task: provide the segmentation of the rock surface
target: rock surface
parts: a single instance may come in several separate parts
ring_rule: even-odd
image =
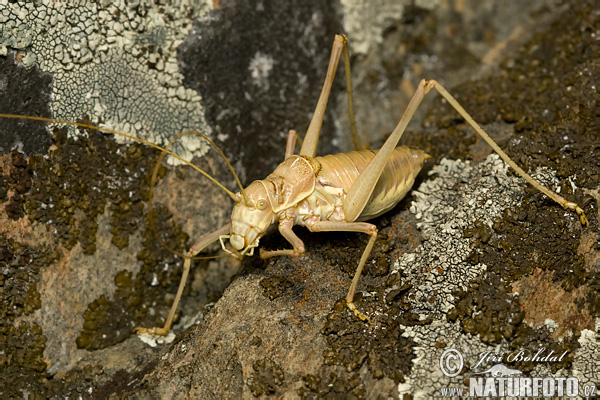
[[[493,2],[383,2],[368,8],[363,1],[343,1],[331,7],[318,2],[273,6],[266,3],[220,2],[176,8],[118,4],[106,6],[0,6],[3,34],[0,62],[0,112],[83,120],[142,135],[160,143],[186,129],[204,129],[224,150],[245,183],[266,176],[283,157],[287,129],[305,130],[320,90],[334,33],[346,32],[353,46],[353,75],[359,131],[376,149],[398,121],[420,78],[437,78],[519,164],[553,189],[584,207],[591,225],[584,229],[576,217],[529,188],[490,152],[449,106],[430,93],[401,143],[420,147],[432,155],[409,196],[392,211],[374,221],[380,233],[360,285],[358,307],[372,317],[367,325],[347,312],[342,300],[367,239],[358,234],[297,232],[308,250],[301,258],[247,259],[240,265],[227,259],[196,261],[173,336],[160,343],[132,335],[133,327],[161,325],[178,284],[182,261],[158,245],[148,221],[148,185],[156,154],[145,146],[117,144],[112,136],[67,129],[46,130],[46,125],[18,120],[0,124],[1,176],[0,191],[0,258],[3,264],[1,313],[0,396],[9,397],[250,398],[260,396],[295,398],[435,396],[442,387],[467,385],[466,378],[495,364],[477,365],[480,353],[548,350],[567,355],[561,362],[503,362],[528,376],[576,376],[584,386],[600,375],[598,216],[600,168],[598,149],[598,10],[594,2],[513,1],[500,8]],[[228,219],[228,198],[188,168],[164,166],[154,200],[161,239],[180,251]],[[320,141],[319,154],[349,149],[343,74],[341,68]],[[220,160],[203,145],[193,143],[176,148],[230,186],[235,187]],[[466,363],[456,379],[445,376],[438,365],[443,351],[459,348]],[[275,230],[260,243],[266,248],[288,247]]]

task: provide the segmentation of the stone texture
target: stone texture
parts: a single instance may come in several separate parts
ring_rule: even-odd
[[[269,173],[282,158],[287,129],[305,130],[320,90],[333,35],[347,28],[351,45],[357,40],[352,68],[361,137],[376,148],[393,128],[420,78],[438,78],[521,165],[585,208],[591,225],[583,230],[576,217],[533,192],[503,166],[438,96],[431,93],[401,142],[420,147],[433,156],[415,185],[416,191],[391,212],[375,220],[380,234],[360,285],[358,306],[373,319],[368,325],[351,316],[341,302],[366,241],[360,234],[313,234],[297,229],[308,250],[302,258],[249,259],[226,289],[238,265],[227,260],[197,261],[185,294],[175,341],[151,347],[132,334],[134,325],[160,325],[176,289],[182,261],[157,245],[147,220],[148,182],[155,155],[144,146],[116,144],[111,136],[67,130],[44,134],[44,127],[3,124],[0,226],[3,346],[0,394],[7,397],[34,396],[209,398],[383,396],[395,398],[404,393],[430,398],[446,385],[463,385],[480,352],[492,349],[499,352],[545,347],[570,352],[566,362],[553,365],[520,362],[509,366],[532,376],[573,375],[586,382],[598,375],[598,229],[597,78],[597,11],[594,3],[515,2],[406,2],[392,14],[384,1],[371,9],[374,28],[360,1],[326,5],[321,2],[281,5],[226,1],[178,8],[126,4],[64,6],[0,6],[3,34],[0,87],[6,93],[16,79],[35,102],[0,96],[0,111],[83,120],[142,134],[161,143],[182,129],[204,129],[225,151],[246,184]],[[179,250],[226,221],[230,200],[202,178],[184,168],[164,168],[155,195],[161,237]],[[318,153],[349,150],[343,80],[338,78]],[[460,348],[468,364],[454,381],[439,371],[439,354],[451,347]],[[234,188],[233,182],[218,158],[208,153],[196,162]],[[541,288],[561,299],[543,307],[531,293]],[[261,242],[267,249],[287,246],[276,231]]]

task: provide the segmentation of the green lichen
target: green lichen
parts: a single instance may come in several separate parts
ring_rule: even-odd
[[[576,253],[580,240],[569,233],[574,229],[581,229],[577,225],[573,226],[572,222],[564,216],[564,212],[553,205],[539,205],[538,200],[540,196],[536,195],[527,198],[522,205],[512,210],[506,210],[501,218],[494,221],[493,227],[494,233],[488,243],[479,245],[475,242],[475,248],[479,255],[477,259],[489,266],[491,270],[503,278],[504,282],[512,282],[521,277],[530,274],[535,268],[554,271],[553,279],[568,291],[578,287],[585,283],[587,274],[583,256]]]
[[[260,285],[264,288],[263,294],[271,300],[273,300],[283,295],[288,290],[293,287],[293,283],[288,279],[284,276],[280,275],[276,275],[268,278],[265,278],[260,281]]]
[[[32,186],[31,171],[27,165],[27,161],[21,153],[14,149],[11,153],[11,161],[8,173],[7,185],[12,189],[13,193],[5,207],[5,212],[10,219],[16,220],[20,218],[24,215],[23,205],[24,201],[23,195],[27,193]],[[5,193],[2,197],[6,197]]]
[[[264,358],[258,360],[253,363],[253,371],[250,375],[247,383],[250,388],[253,395],[257,397],[263,395],[271,395],[276,393],[278,387],[283,383],[285,378],[283,369],[279,365],[269,358]]]
[[[360,375],[357,373],[344,377],[332,372],[323,377],[315,375],[307,375],[303,377],[303,381],[304,385],[297,391],[301,399],[331,399],[335,398],[356,399],[366,399],[366,390],[364,385],[360,381]]]
[[[162,326],[165,320],[181,277],[182,267],[181,260],[163,249],[156,241],[153,231],[146,221],[142,226],[142,250],[136,255],[142,265],[138,274],[134,275],[127,271],[122,271],[115,276],[116,291],[111,299],[103,296],[91,303],[85,313],[84,327],[77,340],[78,347],[91,350],[104,348],[124,340],[132,334],[135,327],[140,326],[149,327]],[[184,248],[188,240],[187,234],[183,233],[180,226],[172,224],[170,215],[165,207],[159,206],[154,209],[158,232],[165,241],[174,248]],[[184,294],[190,294],[191,288],[187,285]],[[178,312],[174,321],[180,316]]]
[[[458,320],[466,333],[479,336],[484,343],[499,344],[506,341],[512,349],[534,349],[542,345],[560,355],[567,349],[570,354],[579,346],[572,336],[560,341],[552,337],[547,329],[530,327],[524,320],[526,304],[512,294],[514,284],[538,270],[551,272],[552,280],[548,285],[554,285],[568,293],[583,286],[592,285],[596,274],[587,272],[583,256],[577,253],[579,239],[572,235],[573,226],[561,210],[550,204],[539,205],[538,194],[526,198],[520,206],[505,211],[501,217],[495,220],[491,229],[477,224],[464,233],[473,238],[473,251],[469,260],[474,264],[482,262],[488,266],[486,274],[470,282],[467,290],[454,292],[456,300],[455,307],[448,312],[448,319],[453,322]],[[579,299],[578,310],[594,316],[597,298],[587,290],[587,297]],[[553,371],[563,368],[569,368],[572,360],[572,355],[557,364],[552,364]],[[562,311],[551,308],[539,311],[546,313],[545,318],[557,318]],[[522,362],[513,366],[523,371],[530,371],[535,364]],[[581,325],[574,317],[582,318],[580,313],[569,319],[573,327]],[[580,333],[575,329],[576,336]]]
[[[17,326],[3,321],[0,325],[0,346],[3,350],[0,356],[0,370],[2,374],[0,381],[0,395],[4,398],[23,398],[23,391],[36,392],[43,391],[43,384],[37,378],[46,370],[47,366],[43,358],[46,339],[42,333],[42,329],[36,324],[29,324],[21,321]]]
[[[328,347],[324,354],[326,365],[343,365],[348,372],[356,371],[366,362],[373,378],[380,379],[385,376],[393,380],[397,383],[404,381],[404,375],[410,371],[414,356],[412,340],[402,336],[403,331],[400,324],[410,324],[414,319],[410,312],[400,312],[402,302],[397,299],[374,319],[371,323],[377,328],[371,329],[366,329],[364,322],[360,321],[347,307],[344,299],[340,299],[335,305],[333,310],[328,316],[322,331],[326,336]],[[374,299],[361,299],[358,295],[355,302],[361,310],[377,307],[378,300]],[[393,318],[390,316],[401,314],[401,318]],[[384,292],[380,291],[377,295],[378,299]]]
[[[36,171],[37,178],[25,207],[30,220],[52,225],[57,231],[57,237],[61,244],[70,250],[78,241],[86,254],[93,254],[95,250],[95,237],[97,230],[97,217],[104,213],[108,200],[114,244],[121,249],[127,246],[129,236],[137,229],[133,221],[141,216],[144,207],[142,202],[148,199],[147,178],[153,154],[150,149],[136,145],[117,145],[111,136],[88,131],[88,136],[76,141],[67,137],[66,128],[53,130],[55,148],[48,157],[34,156],[30,158],[30,168]]]
[[[157,152],[143,145],[118,145],[111,135],[89,132],[76,141],[67,137],[66,130],[56,128],[53,132],[56,148],[46,157],[32,155],[28,167],[35,172],[36,178],[24,208],[30,220],[49,225],[55,230],[58,243],[70,250],[79,242],[85,254],[94,254],[96,247],[96,238],[98,230],[98,217],[108,209],[113,243],[119,251],[128,246],[130,236],[141,229],[142,233],[142,248],[137,257],[142,264],[140,274],[124,278],[123,272],[115,278],[117,290],[112,300],[105,296],[92,302],[85,314],[84,328],[77,340],[78,347],[89,349],[99,349],[121,341],[128,337],[136,325],[156,326],[162,324],[168,310],[169,298],[176,290],[181,269],[181,260],[168,253],[156,242],[153,231],[147,221],[148,184]],[[171,221],[171,217],[164,207],[156,206],[155,219],[162,238],[173,248],[181,250],[186,249],[188,237]]]
[[[338,265],[347,273],[349,277],[353,277],[356,270],[357,262],[361,257],[367,244],[368,240],[367,236],[354,233],[340,232],[333,234],[327,234],[324,240],[331,245],[324,248],[321,254],[327,262],[333,265]],[[389,253],[393,247],[387,240],[388,236],[386,231],[380,231],[368,260],[374,260],[374,262],[369,262],[365,267],[364,275],[379,276],[384,276],[389,273],[390,265]]]
[[[39,324],[17,320],[32,313],[41,307],[41,298],[38,288],[41,272],[59,258],[59,253],[54,246],[46,244],[35,246],[24,244],[16,240],[0,237],[0,262],[3,266],[0,282],[0,290],[3,295],[0,301],[0,347],[2,351],[0,355],[0,398],[20,398],[24,396],[35,399],[48,397],[68,389],[69,386],[84,385],[89,376],[96,375],[98,371],[81,371],[70,373],[77,378],[68,381],[68,376],[57,380],[47,380],[44,375],[48,365],[44,357],[46,339]],[[24,202],[14,198],[30,198],[29,192],[36,180],[32,179],[37,171],[20,152],[14,150],[10,156],[10,162],[2,181],[6,215],[10,219],[18,219],[24,216]],[[82,386],[77,394],[89,389]]]
[[[488,274],[485,279],[477,279],[471,282],[467,290],[455,292],[455,295],[458,299],[456,306],[448,314],[448,319],[453,322],[460,318],[462,328],[466,333],[474,335],[479,334],[482,341],[489,344],[499,343],[502,339],[511,340],[524,319],[524,313],[520,310],[518,301],[513,301],[512,297],[504,288],[498,276],[494,274]]]
[[[22,391],[38,386],[35,378],[45,371],[47,367],[43,357],[46,340],[39,325],[17,320],[32,313],[41,306],[40,295],[37,289],[41,270],[56,259],[56,254],[46,247],[42,246],[37,247],[24,244],[16,240],[0,236],[0,263],[2,267],[0,278],[0,291],[2,295],[0,302],[0,369],[0,398],[23,397]],[[16,150],[11,153],[6,175],[2,174],[2,200],[4,200],[6,216],[11,219],[19,219],[23,214],[23,195],[27,195],[32,183],[32,174],[23,155]]]
[[[46,339],[39,325],[16,320],[30,314],[41,306],[40,295],[37,289],[40,270],[50,263],[55,259],[55,255],[43,248],[37,248],[24,245],[13,240],[0,239],[0,261],[4,267],[0,276],[0,291],[4,294],[0,300],[0,346],[2,350],[0,357],[0,396],[5,398],[22,397],[21,390],[29,390],[38,386],[36,377],[43,373],[47,367],[43,355]]]
[[[581,325],[593,329],[593,319],[598,316],[598,276],[594,265],[588,265],[584,254],[580,254],[581,240],[588,240],[579,222],[540,194],[528,187],[529,193],[520,206],[507,210],[488,227],[476,221],[473,227],[465,230],[465,236],[472,238],[473,251],[468,258],[473,265],[483,262],[487,267],[487,273],[471,282],[466,290],[455,292],[456,304],[448,315],[449,321],[459,321],[464,332],[479,336],[484,343],[493,344],[507,343],[512,349],[545,347],[561,354],[567,349],[570,355],[560,363],[551,365],[553,371],[570,367],[572,354],[578,347],[577,338]],[[469,99],[468,110],[479,123],[486,124],[499,121],[513,125],[515,136],[501,145],[514,160],[527,171],[542,166],[552,168],[560,180],[560,195],[583,206],[590,221],[590,232],[597,231],[596,212],[590,207],[592,201],[583,188],[596,189],[600,183],[600,174],[595,166],[600,165],[599,152],[592,150],[597,147],[597,118],[598,90],[589,90],[598,83],[597,42],[593,34],[596,23],[592,3],[588,2],[570,10],[551,24],[549,31],[535,35],[523,48],[520,54],[503,62],[501,73],[476,82],[470,82],[455,89],[457,98]],[[543,277],[551,277],[551,282],[542,282],[561,293],[572,294],[572,316],[564,317],[565,308],[549,307],[538,309],[513,294],[513,284],[521,282],[536,282],[532,274],[543,270]],[[558,341],[545,327],[532,328],[524,322],[525,310],[538,313],[540,319],[562,317],[561,329],[574,333]],[[454,113],[446,104],[431,110],[429,117],[432,124],[439,115]],[[523,363],[513,366],[523,371],[532,370],[533,364]],[[573,296],[575,290],[582,292],[583,296]],[[539,68],[550,64],[553,68]]]
[[[7,217],[12,219],[27,218],[33,223],[45,226],[54,234],[55,242],[34,247],[0,237],[0,260],[5,267],[0,277],[0,285],[3,295],[0,305],[0,346],[3,350],[0,360],[0,397],[19,398],[27,393],[30,398],[46,398],[53,395],[80,395],[88,393],[101,369],[88,366],[82,369],[76,368],[60,378],[47,379],[45,371],[48,365],[43,354],[46,340],[39,325],[24,322],[14,325],[16,319],[30,314],[42,305],[38,285],[41,272],[60,258],[60,248],[71,249],[78,243],[87,255],[95,252],[99,216],[108,210],[113,235],[112,242],[119,247],[128,245],[131,234],[141,232],[142,246],[137,256],[142,268],[137,275],[122,270],[115,278],[115,295],[101,296],[90,304],[84,316],[84,327],[77,340],[78,346],[89,350],[104,348],[121,341],[130,336],[135,326],[162,326],[179,281],[182,260],[165,251],[156,241],[154,232],[147,222],[147,208],[149,175],[157,154],[143,146],[117,144],[112,136],[91,132],[76,141],[67,137],[65,130],[53,129],[54,147],[47,157],[34,155],[27,160],[21,153],[13,152],[1,175],[0,190]],[[155,219],[162,238],[174,249],[186,249],[188,237],[174,222],[165,207],[156,206]]]
[[[449,321],[454,322],[458,320],[464,332],[471,335],[478,335],[482,342],[492,345],[506,342],[512,350],[519,351],[525,349],[529,352],[535,353],[535,349],[546,347],[546,355],[551,351],[560,355],[567,349],[570,354],[559,363],[551,363],[550,367],[555,372],[562,368],[569,368],[573,358],[572,352],[579,347],[576,339],[572,336],[563,340],[558,340],[551,337],[551,332],[547,329],[530,327],[524,319],[524,313],[519,298],[511,295],[506,289],[504,283],[497,274],[491,272],[482,277],[478,278],[470,282],[468,288],[464,291],[458,291],[453,294],[457,300],[454,308],[449,311],[448,316]],[[532,362],[513,362],[509,360],[504,361],[508,364],[522,371],[531,371],[536,365]]]

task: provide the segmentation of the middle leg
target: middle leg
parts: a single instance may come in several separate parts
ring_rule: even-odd
[[[358,232],[365,233],[370,235],[369,241],[362,255],[356,270],[346,297],[346,303],[348,307],[357,317],[366,322],[370,322],[370,318],[359,311],[353,301],[357,287],[362,271],[371,252],[377,237],[377,229],[375,225],[365,222],[322,221],[321,221],[306,227],[312,232],[338,231],[353,232]]]

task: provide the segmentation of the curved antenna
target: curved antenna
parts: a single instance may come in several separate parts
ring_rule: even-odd
[[[164,151],[160,154],[154,167],[149,187],[148,214],[148,219],[156,238],[160,245],[172,253],[184,258],[187,257],[182,253],[173,249],[164,242],[158,234],[153,215],[153,207],[152,202],[154,195],[154,189],[158,176],[158,172],[163,161],[172,145],[184,136],[193,135],[200,136],[212,145],[219,154],[224,160],[232,173],[238,185],[245,200],[247,201],[247,197],[236,173],[228,160],[219,148],[205,135],[197,131],[186,131],[178,134],[165,146]],[[204,257],[192,257],[192,259],[211,259],[213,258],[224,257],[225,255],[220,256]],[[236,201],[237,197],[233,200]]]
[[[46,122],[63,124],[78,127],[109,133],[127,138],[141,143],[154,148],[172,156],[182,162],[190,166],[213,182],[223,190],[236,202],[238,201],[238,197],[218,181],[196,165],[184,159],[178,155],[160,146],[140,138],[135,137],[127,134],[115,131],[111,129],[99,127],[89,124],[61,120],[43,117],[33,116],[28,116],[0,113],[0,118],[23,119],[36,120]],[[219,148],[204,135],[198,132],[198,134],[206,139],[219,153],[225,160],[240,188],[242,187],[240,182],[231,165]],[[247,199],[243,191],[245,200]]]
[[[179,134],[174,138],[171,141],[166,147],[165,149],[167,149],[179,139],[185,136],[190,135],[196,135],[201,137],[211,145],[218,153],[225,162],[228,168],[232,174],[239,188],[244,200],[248,205],[249,199],[246,194],[244,189],[234,169],[227,158],[218,146],[209,138],[204,134],[198,131],[186,131]],[[161,156],[160,161],[164,158],[164,152]],[[233,201],[237,201],[237,195],[235,200]]]
[[[156,239],[160,245],[175,255],[185,258],[185,254],[174,249],[167,245],[160,237],[153,218],[153,208],[152,203],[154,192],[153,190],[156,183],[159,168],[164,158],[167,154],[190,166],[213,182],[223,190],[236,202],[240,201],[239,196],[229,190],[217,180],[196,165],[172,152],[169,149],[176,141],[185,136],[193,134],[201,137],[209,143],[219,154],[222,157],[233,176],[239,188],[245,202],[248,204],[249,200],[238,177],[229,161],[219,147],[206,136],[200,132],[194,131],[186,131],[177,135],[167,144],[165,148],[140,138],[135,137],[118,131],[89,124],[62,120],[43,117],[0,113],[0,118],[37,120],[38,121],[63,124],[83,128],[109,133],[136,141],[161,151],[159,158],[153,171],[149,189],[148,214],[148,218]],[[213,256],[194,257],[191,259],[211,259],[225,257],[225,255]]]

